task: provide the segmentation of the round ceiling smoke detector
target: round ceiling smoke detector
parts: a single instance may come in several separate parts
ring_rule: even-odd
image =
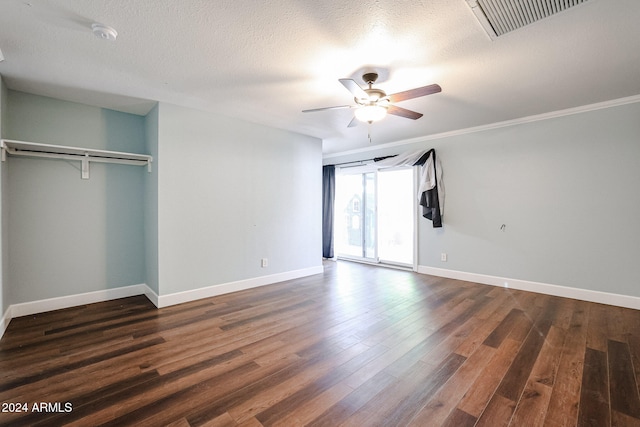
[[[94,35],[99,38],[107,40],[115,41],[117,37],[117,32],[114,28],[98,23],[93,23],[91,27]]]

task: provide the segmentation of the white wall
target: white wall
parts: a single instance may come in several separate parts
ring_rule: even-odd
[[[447,139],[440,147],[441,160],[447,164],[447,227],[441,233],[423,226],[420,241],[421,265],[433,266],[640,297],[640,243],[640,191],[636,188],[640,180],[640,103],[638,103]],[[440,251],[449,252],[449,262],[445,264],[439,261]],[[505,232],[500,231],[501,223],[506,225]]]
[[[79,162],[10,157],[4,165],[8,170],[7,186],[3,189],[8,215],[8,265],[7,283],[11,305],[144,283],[144,178],[146,167],[92,163],[90,180],[80,179]],[[141,153],[145,152],[144,121],[143,117],[9,90],[8,108],[2,134],[8,139]]]
[[[324,159],[325,164],[397,153],[408,149],[435,148],[443,166],[446,195],[443,229],[433,229],[429,221],[421,218],[419,224],[419,265],[429,267],[529,281],[630,296],[640,297],[640,219],[640,166],[640,102],[477,132],[416,142],[406,146],[387,147],[377,151]],[[440,262],[440,252],[448,252],[448,262]]]
[[[161,163],[158,180],[158,204],[159,292],[164,295],[269,275],[321,266],[321,141],[310,137],[182,107],[161,103],[159,109],[158,158]],[[260,258],[268,258],[270,266],[261,269]]]

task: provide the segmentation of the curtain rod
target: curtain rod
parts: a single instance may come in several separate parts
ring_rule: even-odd
[[[339,163],[335,164],[325,165],[323,166],[340,166],[353,164],[354,166],[358,165],[362,165],[364,162],[368,162],[372,161],[376,162],[389,158],[397,156],[398,155],[388,155],[390,156],[377,157],[373,158],[347,162]]]
[[[330,165],[323,165],[326,166],[333,166],[354,165],[351,167],[362,165],[366,162],[371,162],[369,161],[377,162],[389,158],[396,157],[399,155],[390,155],[388,156],[378,157],[370,159],[366,159],[357,161],[346,162]],[[435,158],[435,150],[432,148],[423,153],[421,157],[412,165],[415,166],[421,166],[425,164],[431,153],[433,153]]]

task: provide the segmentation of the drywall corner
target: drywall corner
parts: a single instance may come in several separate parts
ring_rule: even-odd
[[[2,317],[0,317],[0,338],[1,340],[3,336],[11,320],[12,320],[11,307],[8,307],[6,311],[4,313]]]
[[[8,291],[6,277],[7,276],[5,267],[8,263],[8,257],[6,233],[7,226],[6,222],[8,205],[6,201],[7,168],[5,162],[0,162],[0,314],[4,314],[0,322],[0,339],[3,334],[11,318],[9,308],[9,304]],[[7,89],[1,75],[0,77],[0,139],[4,134],[4,124],[6,123],[7,107]]]
[[[145,144],[146,152],[153,157],[153,162],[151,170],[145,177],[144,214],[145,263],[145,280],[149,288],[153,291],[156,296],[156,306],[159,292],[159,274],[158,251],[158,197],[159,155],[158,148],[159,126],[159,106],[157,105],[145,116]]]

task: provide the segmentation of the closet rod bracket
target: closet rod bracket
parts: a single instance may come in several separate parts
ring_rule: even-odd
[[[85,155],[82,159],[81,172],[81,178],[87,181],[90,177],[89,170],[89,157],[88,153],[85,153]]]

